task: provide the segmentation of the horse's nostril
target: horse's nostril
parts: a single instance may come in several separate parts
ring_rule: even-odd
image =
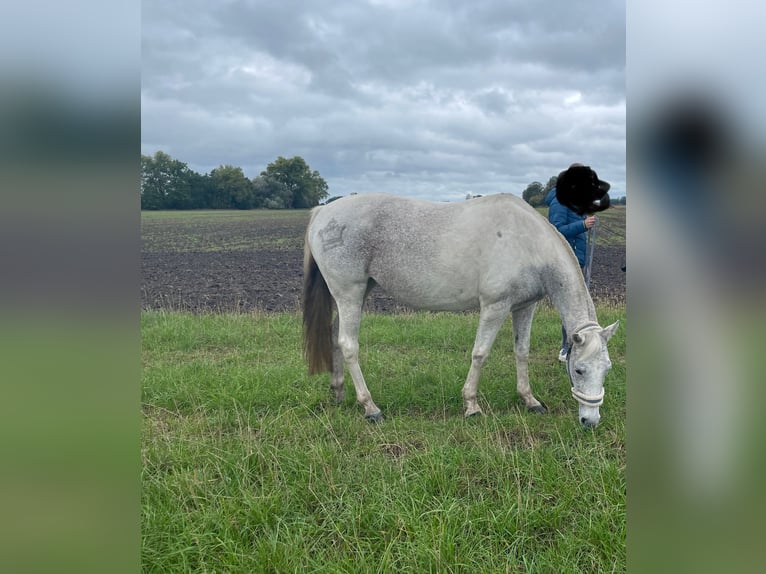
[[[585,417],[581,417],[580,420],[580,421],[582,425],[586,425],[587,423],[587,419]]]

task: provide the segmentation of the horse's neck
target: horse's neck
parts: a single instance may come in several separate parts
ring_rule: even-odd
[[[557,268],[550,279],[548,286],[548,294],[553,304],[560,313],[563,326],[569,333],[573,333],[579,328],[591,322],[597,322],[595,308],[579,267],[575,266],[568,266],[564,268]]]

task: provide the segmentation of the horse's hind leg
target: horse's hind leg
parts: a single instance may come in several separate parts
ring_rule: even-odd
[[[333,367],[331,375],[331,389],[334,393],[336,402],[341,404],[345,398],[345,390],[344,379],[345,369],[343,353],[339,343],[339,315],[336,314],[332,327],[333,363]],[[376,284],[373,279],[369,279],[364,293],[363,302]]]
[[[472,364],[462,391],[465,409],[464,415],[467,417],[482,413],[477,401],[478,384],[482,366],[488,355],[499,331],[509,312],[509,306],[504,303],[498,303],[493,305],[483,306],[480,312],[480,319],[472,354]]]
[[[517,384],[517,391],[530,411],[541,413],[547,412],[547,408],[533,396],[529,382],[528,367],[528,360],[532,322],[535,310],[537,304],[532,304],[525,307],[512,311],[512,319],[514,338],[514,352],[516,364]]]
[[[358,339],[362,306],[367,286],[363,285],[358,288],[347,289],[343,297],[336,298],[338,310],[338,346],[353,381],[358,401],[364,408],[366,418],[372,422],[377,422],[383,419],[382,411],[374,404],[358,363]],[[337,367],[334,366],[333,373],[334,379]]]
[[[331,388],[334,393],[336,402],[341,403],[345,400],[344,372],[344,360],[342,351],[338,342],[339,332],[339,317],[336,315],[332,325],[333,359],[333,367],[331,375]]]

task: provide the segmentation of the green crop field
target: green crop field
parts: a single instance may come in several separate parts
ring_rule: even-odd
[[[533,326],[529,373],[534,393],[551,409],[545,416],[525,412],[516,394],[510,323],[504,326],[481,376],[480,401],[486,416],[464,420],[460,390],[469,366],[477,314],[437,314],[365,315],[362,324],[359,356],[372,395],[387,417],[381,425],[366,423],[347,379],[347,401],[333,405],[326,376],[308,377],[301,353],[301,320],[299,314],[188,314],[146,310],[142,315],[142,566],[144,572],[557,572],[625,572],[625,529],[625,331],[625,307],[599,307],[601,325],[621,319],[621,327],[609,343],[613,367],[608,375],[601,423],[594,431],[580,428],[564,365],[556,360],[560,335],[558,315],[546,306],[540,307]]]
[[[288,250],[303,250],[303,234],[309,218],[309,210],[202,210],[198,211],[142,211],[141,218],[142,251],[147,252],[226,252],[269,249]]]
[[[143,250],[147,252],[176,252],[243,251],[253,249],[302,249],[303,233],[308,222],[309,210],[202,210],[198,211],[142,211],[141,216]],[[626,206],[615,206],[598,215],[597,246],[625,247]],[[547,217],[547,208],[536,208],[542,216]]]

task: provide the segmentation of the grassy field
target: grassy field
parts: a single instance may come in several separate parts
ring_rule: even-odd
[[[198,251],[242,251],[256,249],[303,249],[303,232],[308,222],[309,210],[195,210],[191,211],[141,211],[143,251],[166,251],[175,252]],[[615,206],[598,215],[597,246],[625,247],[626,206]],[[548,208],[536,208],[541,215],[547,218]]]
[[[301,326],[298,314],[250,315],[149,312],[142,313],[142,560],[144,572],[621,572],[625,570],[625,309],[599,308],[601,324],[624,320],[609,346],[614,367],[607,378],[601,425],[591,432],[581,429],[563,365],[556,360],[560,334],[558,315],[549,308],[540,308],[533,326],[530,377],[535,395],[549,406],[549,415],[525,413],[516,394],[510,323],[505,325],[481,376],[480,401],[486,417],[463,420],[461,392],[478,317],[474,314],[367,315],[362,321],[361,360],[372,395],[388,419],[379,426],[365,422],[348,380],[346,403],[333,406],[326,377],[308,377],[301,355]]]
[[[142,222],[158,222],[166,220],[211,220],[226,221],[243,220],[256,222],[260,221],[291,220],[295,218],[307,219],[310,209],[298,210],[300,209],[278,210],[255,209],[251,210],[161,210],[157,211],[145,210],[141,211]]]
[[[194,210],[190,211],[141,211],[141,222],[142,250],[148,252],[223,252],[271,249],[283,250],[303,248],[303,234],[309,218],[309,210]]]

